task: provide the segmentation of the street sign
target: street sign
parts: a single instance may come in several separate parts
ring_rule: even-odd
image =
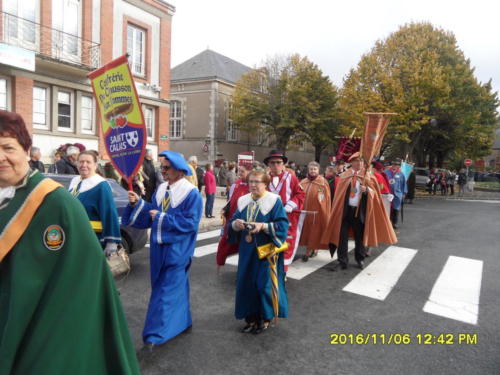
[[[464,165],[468,167],[472,164],[472,160],[470,159],[465,159],[464,161]]]

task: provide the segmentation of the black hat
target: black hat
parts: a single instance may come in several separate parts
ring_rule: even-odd
[[[288,159],[283,153],[283,152],[275,150],[272,150],[269,155],[269,156],[264,159],[264,164],[267,165],[268,165],[269,160],[273,158],[281,158],[285,164],[287,163]]]
[[[397,158],[395,159],[390,163],[393,165],[401,165],[401,159]]]

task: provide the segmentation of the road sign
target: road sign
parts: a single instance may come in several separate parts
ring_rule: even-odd
[[[464,161],[464,165],[468,167],[472,164],[472,160],[470,159],[465,159]]]

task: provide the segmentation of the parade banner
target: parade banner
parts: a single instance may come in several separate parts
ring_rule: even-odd
[[[367,164],[371,163],[373,157],[379,154],[384,136],[390,120],[390,116],[397,115],[394,113],[364,113],[367,117],[364,131],[364,135],[361,142],[360,152],[362,157]]]
[[[253,166],[254,158],[254,152],[252,151],[250,152],[243,152],[239,153],[237,157],[238,161],[238,167],[245,165],[248,165]]]
[[[347,161],[351,155],[359,151],[361,143],[361,138],[342,137],[339,142],[338,149],[337,148],[336,158],[337,162],[342,159],[342,160]]]
[[[147,135],[142,110],[134,82],[129,67],[127,54],[112,61],[95,71],[91,72],[88,76],[91,82],[101,120],[102,131],[107,152],[112,164],[121,176],[128,182],[131,190],[133,178],[137,173],[143,162],[147,140]]]
[[[404,175],[406,180],[408,180],[409,176],[411,173],[413,169],[413,167],[411,164],[404,162],[402,162],[401,165],[401,171]]]

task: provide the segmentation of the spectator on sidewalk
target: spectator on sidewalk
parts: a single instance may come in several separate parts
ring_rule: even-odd
[[[76,164],[80,150],[77,146],[69,146],[66,150],[66,156],[63,156],[56,164],[57,174],[66,174],[75,175],[79,174]]]
[[[460,169],[458,176],[458,180],[457,182],[459,186],[459,191],[458,195],[459,197],[463,197],[465,192],[465,187],[467,183],[467,178],[464,168]]]
[[[447,175],[447,183],[450,194],[450,195],[454,195],[454,187],[455,183],[456,175],[455,171],[449,171]]]
[[[56,151],[53,156],[53,164],[50,165],[48,169],[48,173],[54,174],[58,174],[56,162],[57,163],[62,158],[63,154],[61,151]]]
[[[442,170],[439,176],[439,183],[441,190],[441,195],[447,195],[448,186],[447,183],[447,175],[446,171]]]
[[[198,188],[198,180],[196,170],[198,161],[197,156],[193,155],[188,158],[188,165],[191,170],[191,175],[189,176],[184,177],[195,186]]]
[[[145,190],[145,201],[151,202],[152,197],[157,185],[156,180],[156,172],[151,149],[146,149],[145,155],[142,167],[143,173],[147,178],[144,182]]]
[[[37,170],[43,173],[45,172],[45,168],[43,163],[40,161],[41,157],[41,153],[39,148],[37,147],[32,147],[30,150],[30,156],[29,165],[32,170]]]
[[[213,171],[213,166],[210,162],[206,166],[206,170],[204,178],[205,190],[206,199],[205,208],[205,218],[214,218],[213,213],[213,207],[215,198],[216,190],[216,182],[215,177]]]
[[[226,193],[228,195],[229,195],[229,191],[231,187],[237,179],[237,178],[235,170],[235,163],[231,162],[228,166],[227,178]]]
[[[217,182],[218,186],[222,186],[226,187],[227,185],[228,164],[225,160],[220,167],[218,173],[217,178]]]
[[[198,184],[198,189],[201,194],[202,188],[204,185],[204,169],[199,166],[196,167],[196,172]]]

